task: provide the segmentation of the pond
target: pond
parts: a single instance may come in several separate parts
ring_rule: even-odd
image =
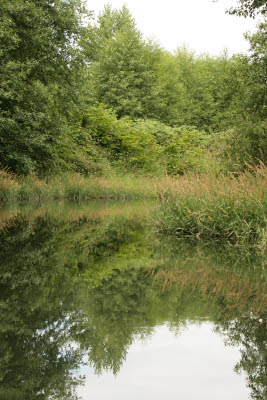
[[[228,400],[264,399],[266,387],[266,276],[262,257],[234,248],[205,245],[201,242],[158,236],[150,229],[148,212],[153,214],[154,203],[150,201],[119,202],[93,201],[82,203],[62,202],[1,207],[0,215],[0,399],[83,399],[163,399],[205,399]]]

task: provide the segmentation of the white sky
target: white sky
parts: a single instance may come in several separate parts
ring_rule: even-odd
[[[225,9],[234,5],[234,0],[218,0],[218,3],[211,0],[163,0],[165,1],[149,0],[87,0],[88,9],[95,11],[96,16],[103,9],[105,4],[109,3],[114,8],[120,9],[124,3],[127,5],[136,21],[138,27],[145,37],[154,37],[165,48],[170,51],[175,50],[178,45],[187,44],[191,50],[195,50],[199,53],[208,52],[211,54],[220,54],[224,49],[228,49],[230,54],[248,51],[248,46],[247,42],[243,37],[243,32],[255,30],[256,20],[248,18],[246,19],[239,17],[225,14]]]

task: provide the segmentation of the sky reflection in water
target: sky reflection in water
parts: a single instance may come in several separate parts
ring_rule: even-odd
[[[78,388],[77,393],[85,400],[91,399],[98,400],[107,398],[121,400],[126,398],[130,400],[141,399],[149,399],[160,400],[164,398],[171,400],[180,398],[184,400],[196,399],[201,400],[223,400],[227,399],[244,400],[249,399],[249,391],[245,384],[244,374],[238,375],[233,371],[235,364],[240,360],[240,353],[237,347],[226,347],[222,337],[215,333],[210,321],[198,324],[189,324],[186,329],[176,335],[172,332],[167,324],[156,327],[153,335],[146,340],[136,340],[129,349],[126,361],[117,376],[107,371],[100,376],[95,375],[93,368],[88,367],[82,368],[80,372],[86,375],[86,380],[84,385]]]

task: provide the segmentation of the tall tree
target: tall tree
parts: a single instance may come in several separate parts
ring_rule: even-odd
[[[116,10],[112,11],[110,7],[106,7],[104,11],[98,18],[98,25],[95,30],[97,38],[97,54],[96,61],[93,67],[94,83],[94,91],[97,101],[105,104],[115,110],[119,118],[127,115],[134,118],[139,117],[150,117],[154,115],[157,101],[157,94],[154,77],[147,62],[147,54],[146,45],[128,9],[124,6],[120,11]]]
[[[1,59],[0,74],[0,164],[9,166],[14,172],[27,173],[33,170],[44,170],[56,164],[57,159],[55,149],[62,133],[66,129],[65,123],[73,105],[77,100],[76,86],[82,61],[78,46],[79,39],[83,29],[82,20],[86,13],[83,4],[83,0],[24,0],[0,0],[0,55]]]

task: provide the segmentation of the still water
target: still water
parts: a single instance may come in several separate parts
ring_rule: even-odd
[[[266,277],[262,256],[219,246],[207,246],[202,243],[157,236],[150,228],[147,213],[153,213],[154,204],[149,202],[97,202],[81,203],[55,203],[44,205],[1,207],[0,215],[0,399],[84,399],[135,399],[230,400],[265,399],[266,381]]]

